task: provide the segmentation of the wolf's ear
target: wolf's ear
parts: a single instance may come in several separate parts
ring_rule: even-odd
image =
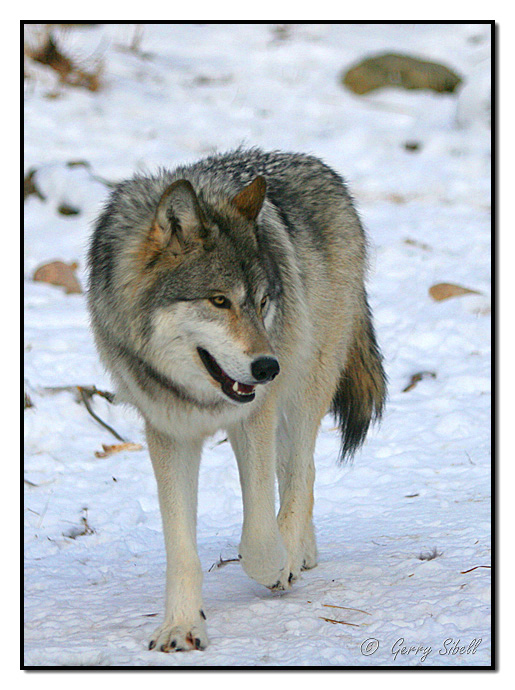
[[[208,233],[202,211],[192,184],[186,178],[173,182],[164,192],[159,202],[154,218],[151,231],[152,239],[162,247],[169,246],[175,254],[183,252],[189,243],[207,238]]]
[[[248,220],[255,221],[262,207],[265,198],[266,190],[266,179],[262,176],[257,176],[249,185],[245,187],[233,198],[232,202],[244,217],[245,216]]]

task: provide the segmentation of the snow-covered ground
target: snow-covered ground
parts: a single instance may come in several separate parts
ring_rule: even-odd
[[[25,170],[36,169],[34,180],[45,201],[31,194],[25,204],[25,386],[34,406],[25,410],[25,663],[30,666],[486,666],[491,662],[490,605],[490,232],[489,25],[203,25],[145,25],[137,52],[129,50],[135,25],[104,25],[67,31],[60,44],[85,67],[98,55],[103,61],[102,87],[96,92],[60,85],[49,68],[30,64],[25,97]],[[305,573],[290,593],[274,594],[247,578],[237,563],[213,564],[236,557],[241,525],[241,499],[235,462],[222,434],[207,442],[201,470],[198,540],[204,575],[204,596],[211,643],[206,651],[167,655],[147,650],[149,637],[162,615],[165,558],[155,484],[139,419],[133,411],[94,397],[94,411],[128,440],[143,444],[143,449],[100,458],[94,452],[116,440],[90,416],[71,390],[48,390],[79,385],[113,389],[94,350],[83,293],[67,295],[59,288],[31,281],[35,267],[54,259],[79,263],[78,276],[84,286],[85,255],[92,222],[109,190],[103,181],[118,181],[138,170],[175,165],[243,144],[317,154],[346,177],[367,229],[371,246],[370,299],[389,378],[389,399],[383,424],[374,430],[352,466],[337,468],[338,439],[332,418],[325,418],[316,449],[315,522],[320,550],[320,566]],[[339,84],[340,71],[366,56],[384,51],[401,52],[442,62],[464,77],[458,94],[385,89],[358,97]],[[438,302],[429,297],[428,288],[440,282],[456,283],[479,292]],[[64,217],[56,209],[64,202],[81,213]],[[431,372],[408,391],[402,392],[418,372]]]

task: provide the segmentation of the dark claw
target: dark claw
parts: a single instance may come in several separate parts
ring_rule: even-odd
[[[166,652],[167,651],[166,646],[165,644],[162,644],[160,648],[160,649],[162,652]]]
[[[284,589],[279,580],[273,585],[268,587],[269,589],[273,591],[276,590],[282,590]]]
[[[206,616],[203,610],[201,608],[200,613],[201,617],[205,620],[206,620]]]
[[[288,579],[289,584],[290,583],[294,580],[293,573],[290,572]]]
[[[155,640],[151,640],[149,644],[149,645],[148,649],[150,650],[154,649],[156,645],[156,641]]]
[[[170,644],[171,649],[172,648],[175,648],[177,643],[176,642],[174,639]]]
[[[199,638],[195,638],[194,643],[195,648],[198,650],[202,650],[203,648],[201,644],[201,642]]]

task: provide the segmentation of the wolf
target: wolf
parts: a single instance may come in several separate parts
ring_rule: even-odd
[[[153,175],[138,175],[116,186],[96,223],[90,244],[88,301],[93,332],[100,357],[114,379],[119,397],[137,408],[141,414],[157,484],[167,558],[164,621],[151,637],[149,648],[166,652],[204,649],[208,643],[202,597],[202,572],[196,545],[198,471],[204,441],[221,428],[226,431],[237,459],[244,511],[239,556],[240,565],[251,578],[273,590],[288,590],[304,570],[317,565],[317,549],[313,523],[314,447],[321,420],[329,410],[336,416],[342,438],[340,458],[350,457],[362,443],[371,422],[382,416],[387,383],[374,331],[365,287],[366,249],[365,233],[343,179],[314,155],[239,149],[171,170],[161,169]],[[277,515],[275,507],[275,477],[281,504]]]

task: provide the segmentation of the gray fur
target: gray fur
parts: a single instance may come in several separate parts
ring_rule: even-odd
[[[386,384],[364,286],[366,247],[364,232],[342,178],[318,159],[308,155],[240,149],[170,171],[162,169],[155,175],[138,175],[115,188],[96,224],[89,253],[89,304],[94,334],[102,360],[112,374],[121,397],[138,408],[146,423],[147,437],[158,484],[168,559],[165,621],[152,638],[151,646],[167,651],[204,647],[207,642],[200,589],[202,577],[195,548],[196,476],[203,441],[220,427],[227,430],[238,462],[244,503],[244,521],[240,550],[242,566],[251,577],[271,588],[288,588],[304,568],[316,566],[316,543],[311,519],[314,475],[313,451],[320,420],[330,407],[342,430],[342,455],[351,455],[363,441],[371,421],[382,413]],[[258,381],[253,377],[256,361],[276,366],[268,381]],[[281,508],[276,518],[274,508],[274,474],[278,474]]]

